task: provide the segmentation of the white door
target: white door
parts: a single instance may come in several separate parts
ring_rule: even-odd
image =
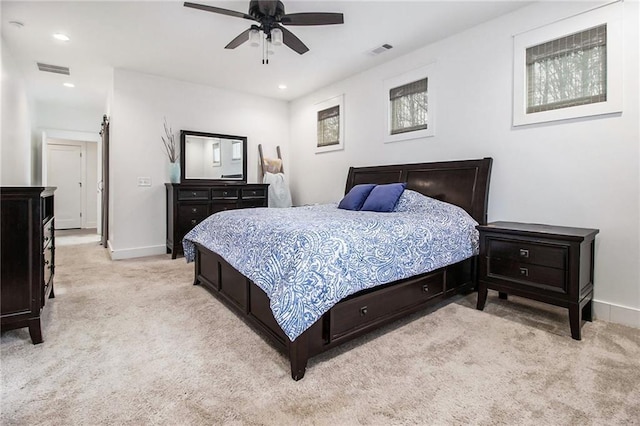
[[[82,222],[82,166],[81,147],[69,145],[48,145],[47,174],[47,185],[57,187],[54,196],[54,203],[55,225],[56,229],[60,229],[81,228]]]

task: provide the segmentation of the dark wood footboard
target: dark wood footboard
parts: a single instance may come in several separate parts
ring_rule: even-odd
[[[229,306],[255,328],[259,330],[272,341],[275,346],[288,356],[290,362],[292,379],[299,380],[304,376],[308,359],[318,354],[405,316],[439,303],[444,299],[461,292],[471,291],[474,287],[474,259],[468,259],[462,262],[421,275],[357,293],[339,302],[292,343],[274,319],[266,294],[254,283],[230,265],[219,255],[196,243],[195,275],[194,284],[200,284]]]

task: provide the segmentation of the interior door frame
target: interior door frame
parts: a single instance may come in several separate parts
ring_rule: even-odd
[[[80,163],[79,189],[80,197],[79,209],[80,209],[79,226],[78,228],[82,229],[87,227],[87,213],[88,209],[87,202],[87,167],[86,163],[87,155],[86,143],[73,141],[53,139],[50,138],[47,142],[46,149],[44,153],[48,167],[51,160],[51,150],[75,152],[80,154],[80,158],[76,158]],[[56,229],[74,229],[77,227],[73,226],[66,226],[58,228],[58,225],[62,225],[61,217],[56,216]],[[49,174],[45,178],[45,186],[50,185],[49,180]],[[54,205],[57,209],[61,206],[56,198]],[[60,213],[60,209],[56,213]]]
[[[83,145],[83,143],[90,143],[95,142],[98,144],[96,153],[100,155],[101,139],[99,133],[51,129],[46,129],[42,131],[42,147],[40,152],[41,160],[41,181],[43,186],[47,186],[48,173],[47,160],[47,147],[50,140],[58,141],[65,141],[56,144],[72,144]],[[86,182],[86,171],[83,166],[82,178],[83,176],[83,210],[86,210],[86,189],[96,190],[94,188],[89,188]],[[97,173],[99,176],[101,172],[101,167],[100,158],[98,158]],[[87,214],[83,214],[82,226],[85,227]],[[83,147],[83,156],[86,160],[86,148]],[[96,206],[98,215],[102,206]],[[97,219],[97,225],[100,226],[100,216]]]

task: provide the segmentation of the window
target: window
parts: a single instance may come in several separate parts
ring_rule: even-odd
[[[387,106],[387,128],[384,138],[384,142],[390,142],[427,137],[435,135],[434,114],[435,97],[433,88],[435,63],[426,66],[389,79],[384,81],[385,95],[385,102]]]
[[[427,118],[428,102],[427,88],[429,79],[425,78],[389,90],[389,98],[391,113],[391,135],[395,134],[420,130],[428,128]]]
[[[514,85],[513,122],[515,126],[622,112],[622,65],[621,4],[613,3],[514,36]]]
[[[607,96],[606,73],[607,69],[606,54],[606,38],[607,30],[606,24],[534,46],[526,49],[527,79],[527,113],[532,113],[549,110],[606,101]]]
[[[212,143],[212,153],[213,167],[217,167],[221,166],[221,150],[220,141],[219,141]]]
[[[242,151],[243,145],[241,141],[232,141],[232,160],[234,161],[238,161],[242,159]]]
[[[339,150],[344,148],[344,94],[328,99],[315,105],[315,109],[316,113],[315,118],[317,128],[316,153]]]
[[[336,145],[340,142],[339,138],[340,132],[340,108],[338,105],[317,112],[317,147],[323,147],[331,145]]]

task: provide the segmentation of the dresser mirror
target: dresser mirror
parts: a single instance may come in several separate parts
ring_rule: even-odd
[[[181,183],[197,184],[226,183],[246,183],[247,177],[247,137],[181,130],[180,152],[181,172]]]

